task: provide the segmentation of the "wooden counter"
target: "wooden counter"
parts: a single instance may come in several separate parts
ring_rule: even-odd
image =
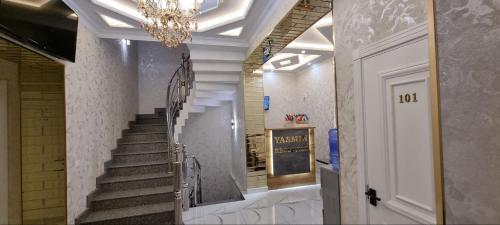
[[[288,128],[265,129],[266,160],[267,168],[267,185],[270,190],[291,187],[307,185],[316,183],[315,160],[314,127],[294,127]]]

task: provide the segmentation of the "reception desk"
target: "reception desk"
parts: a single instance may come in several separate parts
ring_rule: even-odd
[[[291,187],[307,185],[316,183],[315,160],[314,127],[296,127],[292,128],[265,129],[265,137],[267,173],[267,182],[269,190]]]

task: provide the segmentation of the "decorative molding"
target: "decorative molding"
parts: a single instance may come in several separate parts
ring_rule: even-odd
[[[362,47],[357,50],[353,50],[353,61],[378,53],[382,52],[393,47],[422,37],[427,35],[428,31],[427,30],[427,23],[422,23],[409,29],[396,33],[385,38],[379,41],[374,42],[368,45]]]

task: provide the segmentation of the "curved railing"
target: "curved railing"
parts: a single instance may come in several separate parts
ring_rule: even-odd
[[[166,113],[168,150],[168,156],[172,163],[169,163],[168,172],[174,174],[174,190],[175,200],[174,204],[175,214],[175,224],[183,224],[182,219],[182,212],[191,206],[195,206],[201,202],[201,167],[195,156],[187,157],[186,146],[176,142],[175,137],[175,126],[177,119],[193,88],[195,75],[193,71],[193,65],[189,56],[182,54],[182,63],[171,78],[167,90]],[[189,159],[192,159],[193,176],[189,176]],[[188,181],[189,177],[195,177],[194,182],[190,185]]]

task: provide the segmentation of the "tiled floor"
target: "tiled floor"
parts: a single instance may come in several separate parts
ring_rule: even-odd
[[[280,224],[322,224],[322,201],[320,195],[320,185],[312,185],[303,187],[279,190],[245,195],[246,200],[242,201],[193,208],[183,214],[185,224]]]

